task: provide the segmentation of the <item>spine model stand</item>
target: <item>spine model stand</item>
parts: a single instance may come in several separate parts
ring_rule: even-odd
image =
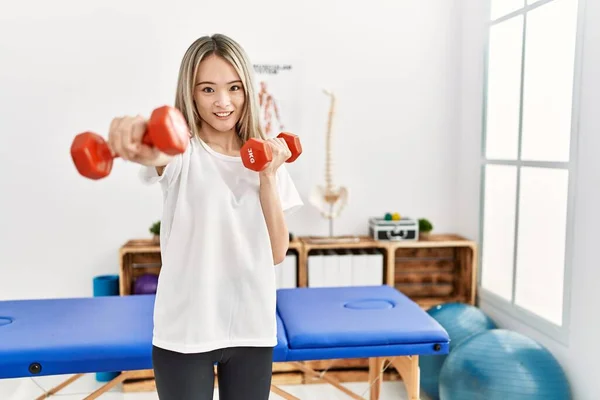
[[[348,196],[348,190],[344,187],[336,187],[333,182],[333,175],[332,171],[333,167],[332,147],[332,133],[333,119],[335,111],[335,95],[329,91],[325,90],[323,92],[331,98],[328,119],[326,137],[326,150],[325,173],[325,186],[317,185],[312,191],[309,199],[310,203],[318,209],[323,217],[329,219],[329,235],[333,237],[333,220],[340,215],[347,202]]]

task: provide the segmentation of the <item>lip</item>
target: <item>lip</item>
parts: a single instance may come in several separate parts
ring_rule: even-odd
[[[230,111],[221,111],[217,113],[228,113],[227,115],[223,116],[218,115],[216,112],[213,112],[213,114],[216,118],[221,119],[226,119],[232,116],[234,111],[232,110]]]

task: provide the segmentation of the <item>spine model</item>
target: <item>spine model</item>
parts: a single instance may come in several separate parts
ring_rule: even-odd
[[[330,236],[333,236],[333,219],[339,216],[347,202],[348,190],[344,187],[335,187],[333,180],[333,156],[332,145],[333,119],[335,114],[336,100],[335,96],[331,91],[324,90],[324,93],[330,97],[330,105],[329,109],[325,142],[326,146],[325,175],[325,187],[319,185],[313,189],[310,198],[310,203],[319,210],[322,216],[330,220]]]

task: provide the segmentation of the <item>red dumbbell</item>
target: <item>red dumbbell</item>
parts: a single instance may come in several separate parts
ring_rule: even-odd
[[[243,163],[245,167],[258,172],[264,169],[272,159],[272,151],[270,146],[264,140],[255,138],[250,138],[242,147],[240,151]],[[292,154],[286,161],[288,163],[295,161],[300,155],[302,152],[302,148],[299,137],[291,133],[283,132],[276,136],[285,140]]]
[[[147,125],[147,129],[142,140],[146,145],[158,148],[161,152],[171,155],[183,153],[189,144],[189,129],[183,115],[178,109],[168,106],[162,106],[153,111]],[[115,156],[113,156],[107,143],[104,138],[93,132],[87,131],[77,135],[74,139],[71,148],[71,157],[79,173],[85,177],[97,180],[105,177],[110,174]]]

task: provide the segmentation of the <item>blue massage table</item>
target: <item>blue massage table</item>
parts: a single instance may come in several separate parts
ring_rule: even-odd
[[[292,362],[300,369],[333,385],[355,399],[364,399],[345,388],[335,379],[319,373],[306,366],[302,361],[354,358],[369,358],[370,400],[379,399],[384,363],[393,366],[403,379],[410,400],[420,399],[418,356],[423,355],[440,355],[449,353],[449,337],[446,331],[414,302],[389,285],[345,287],[280,289],[277,293],[278,342],[274,352],[274,362]],[[154,295],[133,295],[97,297],[0,301],[0,379],[69,374],[75,374],[42,397],[54,394],[84,374],[88,373],[122,371],[116,378],[84,399],[94,399],[121,382],[133,376],[135,371],[152,369],[151,349],[153,318]],[[298,399],[272,384],[272,391],[287,399]]]

